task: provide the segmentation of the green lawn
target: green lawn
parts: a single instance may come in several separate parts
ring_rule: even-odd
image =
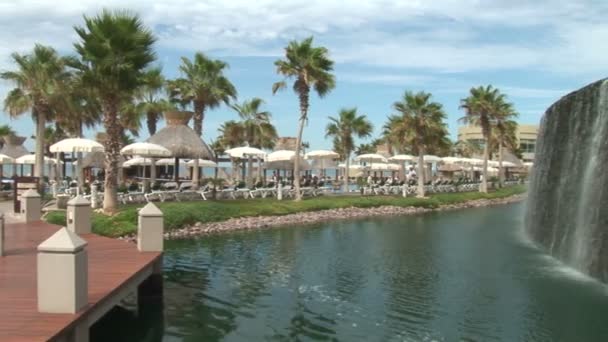
[[[526,187],[519,185],[502,189],[486,194],[477,192],[436,194],[427,199],[419,199],[412,197],[405,198],[394,196],[331,196],[308,198],[300,202],[289,200],[278,201],[274,199],[234,200],[157,203],[158,207],[162,210],[165,216],[165,229],[175,229],[198,222],[216,222],[238,217],[269,215],[283,215],[300,212],[351,207],[359,207],[364,208],[388,205],[404,207],[418,207],[435,208],[441,205],[452,204],[478,199],[502,198],[526,192]],[[114,216],[107,216],[94,213],[93,218],[93,231],[98,234],[107,236],[116,237],[136,232],[137,226],[137,209],[143,205],[137,206],[127,206]],[[46,218],[48,222],[60,225],[65,225],[65,212],[53,212],[48,214]]]

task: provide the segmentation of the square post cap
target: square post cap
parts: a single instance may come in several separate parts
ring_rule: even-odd
[[[29,189],[22,194],[21,195],[22,198],[39,198],[41,197],[39,193],[34,189]]]
[[[89,201],[82,196],[80,195],[78,195],[66,203],[68,204],[66,205],[73,206],[90,206],[91,204]]]
[[[162,211],[156,206],[151,202],[150,201],[147,205],[140,209],[138,215],[142,217],[162,217],[163,215]]]
[[[76,234],[69,230],[65,227],[63,227],[50,237],[41,243],[37,248],[38,252],[59,253],[67,253],[74,254],[78,252],[86,247],[88,243]]]

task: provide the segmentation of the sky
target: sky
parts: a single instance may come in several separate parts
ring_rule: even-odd
[[[546,108],[562,96],[587,84],[605,77],[608,69],[608,1],[572,0],[396,0],[361,1],[301,0],[230,0],[218,1],[196,0],[114,0],[98,1],[86,0],[38,1],[0,0],[0,70],[12,70],[11,52],[28,53],[36,43],[53,46],[63,54],[74,54],[73,45],[77,40],[73,27],[83,25],[83,15],[93,15],[102,9],[126,9],[138,14],[159,39],[155,46],[159,64],[168,79],[180,76],[178,69],[181,55],[191,58],[197,50],[230,64],[227,74],[238,90],[238,102],[258,96],[263,99],[281,136],[296,136],[299,101],[290,88],[273,96],[271,90],[272,84],[282,78],[276,74],[273,62],[281,57],[288,42],[314,36],[315,44],[327,47],[335,64],[336,88],[322,100],[312,95],[308,124],[304,132],[304,139],[314,149],[331,147],[331,141],[323,136],[328,116],[336,116],[341,108],[357,107],[360,114],[366,114],[375,126],[374,138],[378,136],[394,102],[400,100],[405,91],[425,91],[433,94],[433,99],[443,104],[448,117],[447,122],[452,139],[456,138],[459,118],[463,115],[458,103],[473,86],[491,84],[507,94],[520,114],[518,121],[523,124],[538,124]],[[214,139],[221,123],[237,116],[228,106],[222,106],[206,114],[203,137],[207,141]],[[30,136],[34,126],[28,114],[15,121],[0,113],[0,124],[8,123],[23,135]],[[13,85],[0,80],[0,96],[2,100]],[[33,141],[29,138],[26,146],[33,149]],[[142,128],[141,141],[148,136]]]

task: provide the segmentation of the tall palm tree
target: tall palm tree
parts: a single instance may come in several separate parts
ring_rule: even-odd
[[[373,130],[373,125],[367,118],[365,115],[358,115],[357,108],[341,109],[338,116],[339,117],[329,117],[330,121],[326,127],[326,137],[333,137],[341,147],[341,151],[345,154],[341,157],[345,160],[346,171],[344,179],[344,191],[348,192],[348,174],[350,163],[350,157],[351,153],[355,147],[354,137],[365,138],[370,136]]]
[[[121,124],[120,112],[126,102],[131,101],[136,91],[142,84],[143,76],[147,67],[154,61],[156,57],[152,47],[156,39],[150,30],[146,28],[137,15],[122,11],[115,12],[104,10],[99,15],[92,17],[84,16],[85,26],[75,28],[80,40],[74,45],[81,60],[73,65],[81,72],[83,79],[83,84],[89,88],[100,101],[103,114],[103,124],[108,137],[105,142],[106,165],[105,174],[104,211],[110,213],[115,211],[117,207],[117,182],[118,166],[121,144],[124,134],[124,130]]]
[[[136,97],[136,110],[145,116],[148,130],[150,136],[155,135],[157,128],[157,124],[163,112],[174,108],[174,106],[165,99],[160,97],[161,92],[164,88],[166,81],[163,75],[160,67],[156,67],[147,70],[143,76],[143,84],[137,92]]]
[[[412,93],[414,92],[406,92],[401,100],[394,103],[393,108],[397,113],[389,117],[389,122],[385,128],[391,131],[391,135],[401,137],[401,141],[408,145],[412,146],[412,152],[418,154],[418,197],[425,197],[424,187],[425,177],[423,156],[430,147],[446,139],[448,134],[445,122],[446,115],[440,103],[431,101],[432,94],[424,92]]]
[[[301,150],[302,136],[304,126],[307,120],[309,105],[309,99],[311,88],[322,98],[328,94],[335,86],[335,78],[332,72],[334,63],[329,57],[329,52],[326,47],[313,47],[313,37],[310,37],[300,42],[296,41],[291,41],[285,49],[285,59],[278,59],[275,63],[277,73],[282,75],[286,78],[281,81],[274,83],[272,88],[273,94],[287,87],[286,79],[294,79],[293,88],[294,92],[298,95],[300,108],[299,127],[298,134],[296,140],[296,156],[299,156]],[[296,200],[301,200],[299,176],[300,167],[299,162],[299,158],[296,157],[294,167],[294,180]]]
[[[460,140],[453,145],[452,150],[453,154],[463,157],[470,158],[483,152],[483,147],[479,144],[474,141],[470,140]]]
[[[174,102],[179,102],[182,106],[190,104],[194,107],[193,124],[193,129],[200,136],[202,136],[204,119],[206,110],[215,108],[219,106],[223,103],[227,105],[237,97],[237,90],[224,74],[224,70],[228,68],[228,64],[219,60],[212,60],[200,52],[197,52],[192,61],[185,57],[181,57],[182,63],[179,68],[185,77],[170,81],[167,84],[170,96]],[[193,182],[196,187],[199,181],[198,168],[198,158],[195,158],[193,177]]]
[[[495,128],[494,140],[498,146],[499,166],[499,183],[502,188],[504,182],[505,174],[503,166],[504,152],[504,147],[514,152],[517,148],[517,140],[516,133],[518,125],[516,121],[509,119],[511,117],[516,117],[517,113],[513,110],[509,109],[497,120]]]
[[[193,123],[193,128],[195,132],[201,136],[203,131],[203,123],[206,110],[219,107],[223,103],[228,105],[231,100],[235,100],[237,96],[237,90],[224,74],[225,70],[230,66],[224,61],[210,59],[201,52],[197,52],[192,61],[185,57],[181,58],[182,63],[179,68],[183,77],[168,82],[167,84],[170,96],[183,104],[191,104],[194,110]]]
[[[480,192],[488,193],[487,183],[488,173],[488,162],[490,150],[490,140],[492,132],[492,126],[494,125],[499,114],[501,104],[505,102],[505,95],[490,85],[471,88],[469,97],[461,99],[460,107],[465,110],[465,116],[458,121],[466,124],[480,126],[485,140],[483,158],[483,177]]]
[[[374,153],[376,152],[376,146],[370,143],[362,143],[356,147],[355,154],[358,155]],[[336,141],[336,143],[339,143],[339,141]]]
[[[243,125],[236,121],[231,120],[225,122],[220,126],[218,130],[220,134],[217,141],[218,145],[222,147],[222,150],[233,148],[241,146],[246,142],[245,138],[245,134]],[[240,175],[240,172],[237,172],[238,164],[236,163],[236,159],[232,158],[231,159],[233,175]]]
[[[9,92],[4,101],[4,109],[13,117],[21,115],[29,111],[36,123],[35,135],[37,136],[35,149],[36,155],[34,174],[42,182],[45,146],[44,133],[46,124],[49,118],[53,116],[56,109],[64,99],[64,83],[69,77],[69,73],[66,68],[66,59],[60,56],[53,48],[36,44],[31,54],[23,55],[14,52],[11,56],[18,70],[0,73],[0,78],[13,82],[16,87]]]
[[[265,148],[272,149],[275,145],[276,140],[278,137],[277,131],[270,121],[271,113],[267,111],[262,111],[260,108],[264,101],[257,97],[239,104],[235,104],[230,107],[237,112],[241,120],[240,124],[242,125],[246,142],[251,146],[258,148]],[[253,178],[251,173],[253,160],[248,156],[249,186],[253,185]],[[261,176],[261,167],[258,167],[258,176]]]

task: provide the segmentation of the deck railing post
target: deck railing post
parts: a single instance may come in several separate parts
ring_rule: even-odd
[[[139,252],[162,252],[164,247],[164,224],[162,211],[151,202],[139,210],[137,244]]]
[[[86,199],[80,195],[79,195],[67,202],[67,228],[71,231],[77,234],[91,234],[91,214],[92,212],[91,203]]]
[[[88,256],[86,248],[87,243],[76,234],[64,227],[39,245],[37,259],[37,291],[38,311],[45,313],[69,313],[74,314],[87,305],[88,301]]]
[[[4,215],[5,214],[0,212],[0,256],[4,256],[4,248],[5,232]]]
[[[30,189],[21,194],[22,209],[22,213],[24,216],[26,222],[30,222],[39,221],[41,217],[41,196],[35,189]]]

